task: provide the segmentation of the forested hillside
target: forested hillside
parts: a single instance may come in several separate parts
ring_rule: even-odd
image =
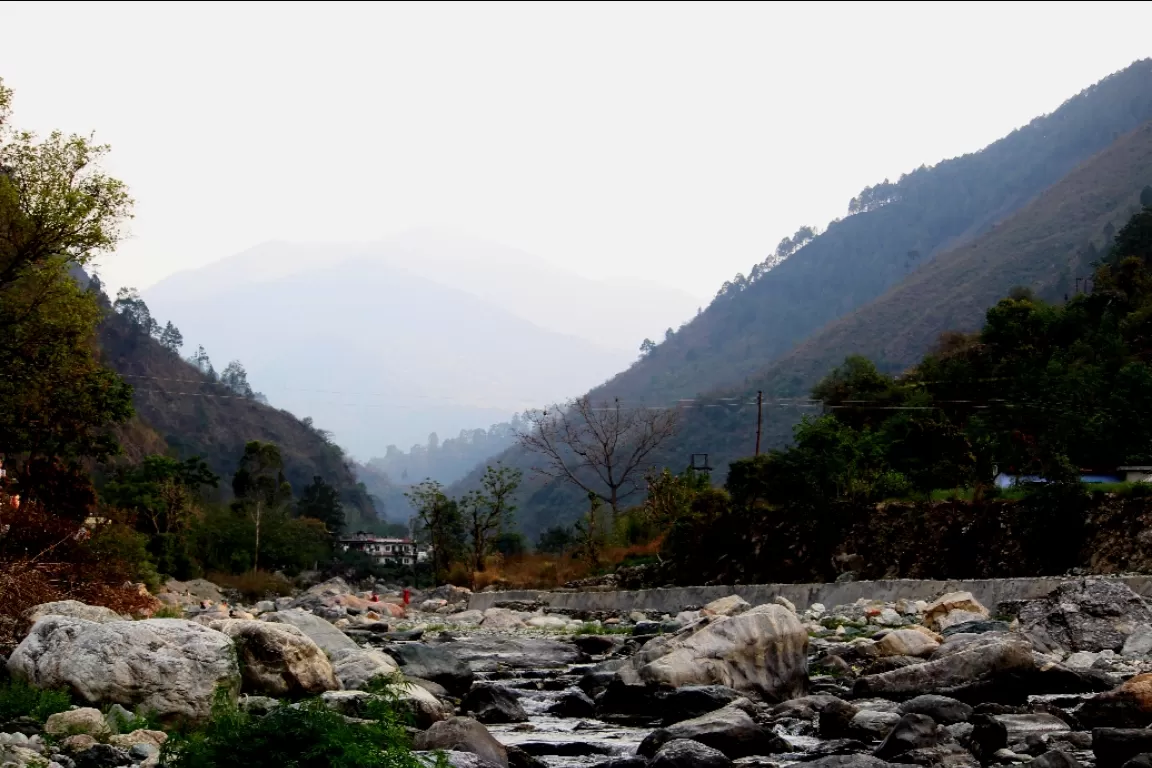
[[[775,256],[753,269],[750,279],[740,275],[724,286],[714,302],[696,319],[661,343],[635,365],[592,393],[597,397],[612,396],[649,403],[665,403],[712,390],[749,384],[756,372],[822,326],[857,309],[928,264],[953,245],[983,234],[1018,210],[1089,157],[1152,117],[1152,60],[1143,60],[1081,92],[1057,109],[978,152],[914,170],[894,182],[885,181],[862,191],[849,205],[849,216],[831,223],[826,230],[777,265]]]
[[[122,446],[129,457],[171,451],[182,459],[200,456],[217,475],[230,478],[244,452],[246,443],[255,439],[280,446],[286,478],[297,494],[318,475],[340,491],[343,504],[359,513],[361,521],[375,520],[374,506],[350,469],[340,448],[322,431],[288,413],[236,392],[210,378],[135,325],[127,316],[109,311],[99,328],[99,341],[104,361],[132,386],[136,420],[120,430]]]

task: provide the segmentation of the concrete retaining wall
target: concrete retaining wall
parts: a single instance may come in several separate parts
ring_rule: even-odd
[[[942,581],[914,580],[861,581],[841,583],[747,585],[667,588],[645,590],[591,591],[538,591],[524,590],[476,593],[469,599],[469,608],[483,610],[505,601],[542,602],[553,608],[580,611],[620,613],[634,610],[674,614],[689,607],[699,607],[721,597],[737,594],[753,605],[771,602],[777,596],[783,596],[802,610],[814,603],[821,603],[828,607],[850,604],[861,598],[888,602],[900,599],[932,599],[947,592],[968,591],[992,611],[1000,601],[1040,598],[1068,579],[1059,576],[1030,578]],[[1152,576],[1117,577],[1145,597],[1152,598]]]

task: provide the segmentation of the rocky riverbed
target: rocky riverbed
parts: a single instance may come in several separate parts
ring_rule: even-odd
[[[458,767],[599,766],[606,768],[811,764],[816,768],[910,764],[956,768],[1033,763],[1039,768],[1150,768],[1152,762],[1152,606],[1119,581],[1074,578],[1041,599],[985,607],[965,592],[887,603],[862,600],[849,606],[794,606],[783,600],[753,607],[735,595],[674,615],[564,615],[533,604],[500,603],[484,612],[467,610],[468,590],[441,586],[407,605],[383,584],[365,592],[333,579],[290,598],[238,607],[207,582],[172,584],[160,599],[182,609],[185,619],[132,620],[80,603],[47,604],[29,613],[25,637],[7,658],[7,673],[41,688],[66,688],[87,705],[37,722],[0,722],[0,766],[154,766],[165,732],[117,727],[141,711],[164,723],[207,719],[216,690],[231,690],[250,712],[275,705],[276,699],[318,696],[339,711],[355,717],[376,677],[403,678],[398,699],[411,715],[414,746],[429,755],[443,749]]]

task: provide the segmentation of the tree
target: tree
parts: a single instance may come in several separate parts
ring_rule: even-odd
[[[439,579],[448,568],[462,553],[464,541],[464,529],[457,502],[446,496],[440,483],[426,479],[404,494],[416,511],[418,525],[431,547],[431,563],[433,572]]]
[[[108,426],[126,421],[131,415],[131,388],[94,357],[94,334],[102,314],[96,287],[85,290],[82,268],[102,253],[112,252],[120,238],[123,222],[129,218],[132,202],[123,183],[106,175],[99,167],[109,148],[85,137],[55,132],[43,139],[9,125],[11,93],[0,80],[0,372],[0,451],[21,492],[35,497],[57,481],[68,476],[90,488],[79,462],[88,458],[101,460],[117,450],[117,444]],[[34,466],[55,468],[37,477]]]
[[[1142,189],[1140,197],[1140,202],[1143,207],[1152,207],[1152,185],[1147,185]]]
[[[305,487],[296,506],[297,515],[301,517],[316,519],[323,523],[330,534],[336,536],[341,532],[345,524],[345,515],[340,500],[340,494],[334,487],[328,484],[319,476],[314,476],[312,483]]]
[[[515,509],[512,499],[521,482],[522,474],[519,470],[497,464],[496,468],[488,465],[480,482],[481,488],[466,495],[462,503],[465,521],[471,539],[473,571],[485,571],[485,559],[491,548],[493,539],[509,521]]]
[[[655,350],[657,345],[650,338],[645,338],[641,344],[639,349],[642,356],[646,356],[650,354]]]
[[[665,330],[664,338],[665,342],[669,341],[673,338],[674,334],[674,330],[670,327]]]
[[[539,537],[536,546],[538,552],[557,555],[562,554],[572,546],[575,540],[572,529],[561,526],[555,526],[542,532]]]
[[[159,339],[161,345],[175,354],[178,354],[180,349],[183,345],[183,336],[170,320],[161,333]]]
[[[542,456],[547,464],[534,469],[542,475],[570,483],[608,503],[615,515],[619,514],[620,502],[638,490],[636,478],[650,454],[674,434],[677,422],[675,410],[667,409],[623,407],[618,399],[597,408],[586,395],[563,406],[526,413],[528,429],[518,434],[518,441],[524,447]]]
[[[160,336],[161,332],[158,322],[152,317],[150,310],[135,288],[121,287],[118,292],[113,307],[114,311],[123,316],[142,334],[154,336]]]
[[[280,448],[274,444],[251,440],[246,445],[232,484],[236,499],[235,508],[245,512],[254,525],[254,545],[252,567],[254,571],[258,569],[259,563],[261,528],[264,521],[269,516],[281,514],[291,498],[291,488],[283,475],[283,462]]]
[[[248,382],[245,368],[239,360],[232,360],[220,375],[220,383],[237,394],[250,398],[254,396],[254,392]]]

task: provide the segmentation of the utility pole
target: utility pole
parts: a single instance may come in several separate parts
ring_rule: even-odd
[[[757,398],[757,423],[756,432],[755,455],[759,457],[760,451],[762,416],[762,391],[758,391]]]

